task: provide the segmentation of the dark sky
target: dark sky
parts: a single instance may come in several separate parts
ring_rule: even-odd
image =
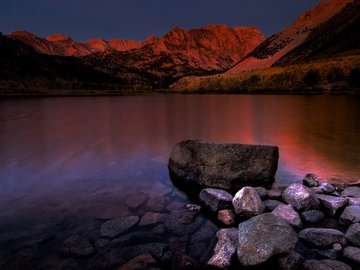
[[[0,0],[0,31],[6,34],[15,30],[27,30],[39,36],[47,36],[54,33],[60,33],[70,36],[76,40],[82,41],[96,37],[108,39],[113,38],[143,40],[150,34],[160,36],[172,28],[177,26],[188,29],[210,24],[226,24],[232,26],[236,25],[257,26],[265,35],[271,35],[290,25],[302,12],[311,8],[318,4],[321,0],[179,0]]]

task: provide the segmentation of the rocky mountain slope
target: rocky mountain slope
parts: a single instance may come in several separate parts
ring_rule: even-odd
[[[163,88],[179,78],[189,75],[204,75],[222,72],[229,68],[251,51],[265,39],[264,35],[257,29],[252,27],[236,27],[230,28],[224,25],[211,25],[196,29],[186,30],[179,28],[175,28],[170,31],[160,38],[151,36],[144,42],[142,47],[138,49],[122,52],[100,53],[87,56],[83,59],[87,64],[103,72],[114,75],[121,78],[132,78],[131,70],[135,70],[152,74],[158,78],[158,83],[157,87]],[[129,72],[125,74],[121,68],[126,67]]]
[[[79,57],[99,52],[124,51],[133,49],[141,47],[141,42],[130,40],[111,40],[107,41],[102,39],[91,39],[83,43],[77,42],[69,37],[59,34],[55,34],[45,38],[38,37],[26,31],[15,31],[10,34],[10,37],[21,41],[27,44],[32,47],[38,52],[44,54],[63,56],[74,56]]]
[[[269,67],[275,64],[290,64],[300,60],[305,61],[312,55],[318,54],[321,47],[331,46],[330,42],[342,37],[341,34],[354,27],[353,23],[353,19],[358,21],[359,7],[359,1],[347,0],[331,0],[329,1],[323,1],[315,8],[301,15],[290,27],[279,33],[267,39],[237,64],[226,73],[229,74],[235,74],[243,71]],[[348,16],[348,21],[345,20]]]

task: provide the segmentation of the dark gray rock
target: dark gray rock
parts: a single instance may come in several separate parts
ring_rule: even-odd
[[[232,201],[233,206],[236,214],[239,214],[243,216],[253,216],[258,215],[264,212],[265,208],[258,194],[254,188],[250,187],[245,187],[236,193]]]
[[[96,240],[95,245],[97,248],[102,248],[108,245],[110,242],[108,238],[98,238],[100,239]]]
[[[349,247],[345,247],[343,251],[343,255],[346,259],[352,263],[357,264],[360,266],[360,248],[348,246]]]
[[[186,204],[185,207],[186,210],[194,214],[195,215],[197,215],[201,210],[201,206],[200,206],[196,204]]]
[[[343,190],[341,194],[342,197],[347,197],[360,198],[360,187],[352,186],[353,187],[348,187]]]
[[[279,205],[279,206],[275,208],[272,212],[274,215],[283,219],[290,225],[298,229],[302,228],[302,224],[301,219],[298,213],[294,209],[291,205]]]
[[[211,188],[206,188],[202,190],[201,191],[199,197],[200,201],[207,207],[211,210],[215,212],[222,209],[231,208],[233,196],[227,192],[223,190]]]
[[[160,260],[162,257],[167,247],[167,244],[163,243],[149,243],[147,244],[143,244],[131,246],[124,247],[122,251],[123,251],[123,257],[127,259],[128,260],[142,254],[151,254],[155,259]]]
[[[149,212],[148,212],[144,214],[139,223],[139,226],[146,226],[155,225],[164,221],[165,220],[167,215],[163,213]]]
[[[148,270],[150,266],[155,265],[156,261],[151,254],[141,254],[132,259],[125,264],[118,268],[118,270]]]
[[[321,183],[319,186],[320,190],[325,194],[329,194],[333,193],[336,189],[337,188],[333,185],[329,183]]]
[[[324,260],[306,260],[302,265],[303,269],[306,270],[352,270],[352,268],[348,265],[342,262],[335,260],[330,260],[326,259]]]
[[[137,193],[129,194],[125,201],[125,203],[128,207],[130,209],[134,210],[141,206],[142,205],[148,200],[149,196],[147,194],[140,192],[142,193]]]
[[[322,250],[318,252],[318,256],[324,259],[326,259],[337,260],[339,256],[339,251],[335,249],[329,249],[325,250]]]
[[[302,212],[300,215],[304,222],[311,224],[315,224],[320,222],[325,219],[325,216],[323,212],[318,210],[310,210],[308,211]]]
[[[66,239],[60,249],[60,251],[63,255],[68,256],[79,257],[83,257],[91,255],[94,251],[94,249],[92,245],[89,240],[78,235],[73,235]]]
[[[102,237],[115,238],[115,237],[131,228],[137,224],[139,220],[139,216],[129,216],[127,217],[126,217],[110,220],[102,224],[100,232],[100,236]]]
[[[263,203],[265,207],[265,210],[268,211],[272,211],[277,207],[280,205],[284,205],[285,204],[277,200],[264,200]]]
[[[277,169],[279,153],[278,147],[274,146],[249,145],[235,144],[225,144],[188,140],[176,144],[172,150],[168,165],[170,173],[173,179],[178,180],[183,184],[189,186],[198,186],[204,188],[210,187],[227,190],[234,189],[244,186],[270,186],[274,181],[274,177]]]
[[[357,246],[360,247],[360,223],[355,223],[351,225],[346,232],[345,236],[348,241],[352,244]]]
[[[359,223],[360,221],[360,206],[354,205],[350,206],[347,206],[342,213],[339,219],[340,223],[345,225],[349,225],[352,223]]]
[[[298,239],[297,235],[293,228],[286,222],[282,219],[277,217],[271,213],[266,213],[252,218],[239,224],[239,236],[237,248],[237,255],[241,264],[245,266],[252,266],[260,264],[266,261],[270,258],[275,255],[289,252],[293,249]]]
[[[263,187],[254,187],[254,188],[258,194],[259,196],[262,200],[266,198],[267,196],[267,190]]]
[[[208,262],[208,265],[214,266],[220,269],[226,269],[231,266],[231,261],[233,256],[236,252],[236,248],[238,240],[238,230],[235,228],[228,229],[223,229],[217,232],[216,236],[217,236],[218,241],[216,245],[214,250],[214,254]]]
[[[360,198],[357,198],[347,197],[349,202],[348,201],[348,205],[356,205],[360,206]]]
[[[279,190],[274,190],[270,189],[272,190],[267,190],[267,197],[270,199],[277,200],[281,200],[282,198],[282,192]]]
[[[336,197],[328,195],[318,194],[316,196],[318,200],[319,200],[326,212],[326,213],[332,217],[338,213],[348,202],[348,199],[346,198]]]
[[[220,210],[218,213],[218,220],[222,222],[223,224],[228,225],[226,226],[233,225],[235,222],[235,214],[233,210]]]
[[[345,235],[341,232],[337,230],[333,229],[315,228],[308,228],[299,232],[299,238],[306,242],[307,243],[312,246],[322,248],[331,247],[335,243],[339,243],[343,245],[347,243],[346,242]]]
[[[286,203],[291,204],[294,208],[295,210],[300,211],[304,211],[318,209],[320,205],[320,203],[313,192],[308,188],[301,184],[296,183],[291,185],[288,188],[283,191],[282,195],[283,199]]]
[[[294,251],[290,251],[288,254],[278,257],[276,261],[276,269],[283,270],[297,270],[304,260],[304,259],[301,255]]]
[[[201,225],[202,221],[202,219],[198,218],[196,220],[196,214],[192,212],[188,211],[184,208],[176,210],[175,210],[170,213],[166,219],[164,223],[165,227],[174,234],[177,235],[183,235],[188,234],[193,232]]]
[[[321,187],[311,187],[310,190],[316,194],[324,194],[324,192],[319,188]]]
[[[303,180],[303,185],[307,186],[308,187],[315,187],[319,186],[319,180],[317,176],[313,173],[309,173],[307,174],[306,174]]]

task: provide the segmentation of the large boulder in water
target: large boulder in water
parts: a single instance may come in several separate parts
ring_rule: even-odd
[[[278,147],[274,146],[231,144],[214,143],[201,141],[187,140],[179,143],[175,145],[171,153],[168,166],[172,179],[177,180],[182,184],[186,186],[206,188],[215,188],[227,190],[234,189],[245,186],[270,186],[274,181],[274,177],[277,169],[279,153]]]

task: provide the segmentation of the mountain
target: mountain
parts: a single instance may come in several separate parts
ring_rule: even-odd
[[[69,37],[59,34],[55,34],[45,38],[38,37],[29,32],[25,31],[14,31],[9,36],[13,38],[21,41],[27,44],[32,47],[38,52],[44,54],[62,56],[73,56],[80,57],[99,52],[124,51],[133,49],[141,47],[141,42],[130,40],[110,40],[108,41],[100,39],[91,39],[84,43],[77,42]]]
[[[140,72],[151,74],[158,77],[158,87],[162,88],[167,86],[176,80],[184,76],[193,75],[207,75],[222,72],[234,65],[239,60],[250,52],[265,39],[264,35],[257,29],[253,27],[228,27],[224,25],[210,25],[200,28],[187,30],[176,27],[160,38],[150,36],[143,44],[140,48],[123,52],[98,53],[89,55],[83,59],[89,65],[103,72],[122,78],[131,78],[131,71],[136,70]],[[120,67],[126,67],[129,71],[129,73],[118,72]]]
[[[323,1],[315,8],[302,14],[290,27],[275,35],[267,39],[226,73],[229,74],[235,74],[243,71],[269,67],[273,65],[285,65],[309,60],[313,57],[321,57],[320,51],[333,46],[335,41],[340,41],[347,32],[353,34],[360,28],[354,29],[358,26],[359,8],[359,1],[355,0],[331,0],[329,1]],[[359,40],[354,37],[350,37],[352,40],[352,47]]]

